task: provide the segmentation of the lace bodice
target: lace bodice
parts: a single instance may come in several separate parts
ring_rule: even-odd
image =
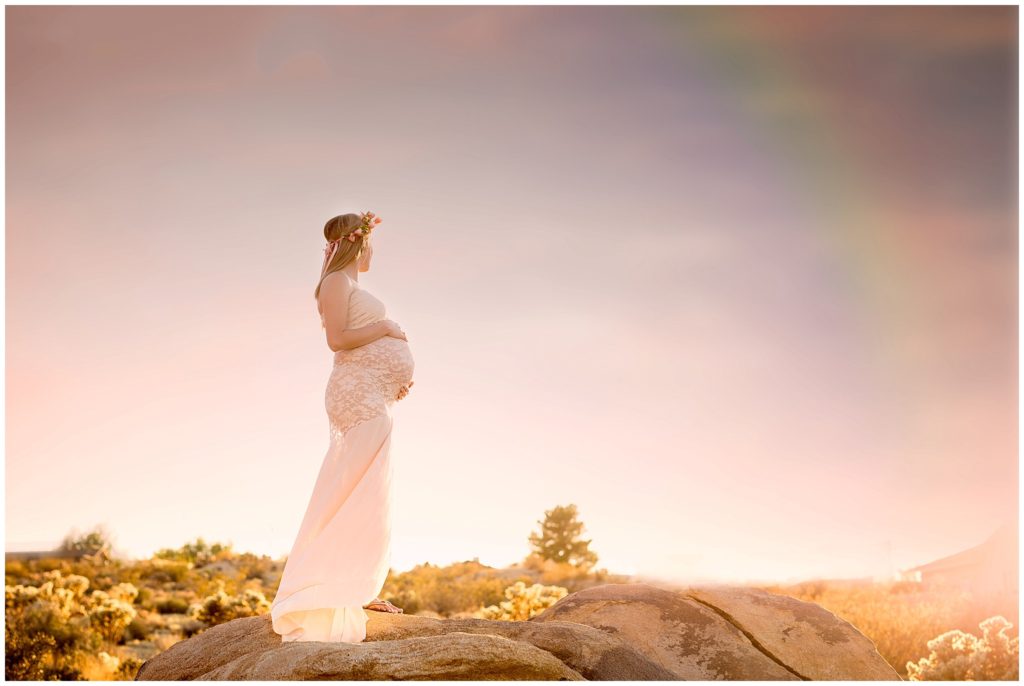
[[[404,340],[390,336],[384,336],[365,345],[335,352],[333,370],[327,386],[325,399],[327,412],[330,420],[332,438],[339,438],[350,428],[361,422],[386,413],[390,404],[396,401],[398,390],[412,379],[414,363],[408,343]],[[348,304],[348,322],[346,328],[359,328],[387,318],[384,303],[350,279],[353,285]]]

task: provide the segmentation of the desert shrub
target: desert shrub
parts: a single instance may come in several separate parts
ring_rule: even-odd
[[[101,651],[98,653],[86,656],[80,661],[81,669],[81,673],[84,680],[91,681],[111,681],[117,672],[120,665],[120,658],[105,651]]]
[[[189,638],[200,633],[209,626],[204,622],[194,618],[182,622],[178,625],[177,629],[181,634],[183,638]]]
[[[203,538],[199,537],[193,542],[187,543],[178,549],[162,549],[154,554],[154,558],[187,562],[196,567],[200,567],[221,559],[229,559],[232,555],[231,546],[218,543],[208,544]]]
[[[446,583],[442,578],[433,578],[426,581],[419,590],[420,596],[433,611],[443,616],[450,616],[464,609],[466,605],[462,595],[463,588],[457,584]]]
[[[130,583],[122,582],[113,586],[106,591],[109,596],[132,605],[139,594],[139,589]]]
[[[67,657],[69,652],[64,648],[58,648],[57,638],[46,631],[45,622],[30,622],[42,630],[23,630],[29,622],[12,621],[8,619],[5,623],[5,680],[12,681],[81,680],[80,673]]]
[[[476,580],[464,589],[464,597],[467,605],[476,608],[497,604],[503,600],[505,588],[509,585],[509,579],[498,576],[487,576]],[[519,578],[512,581],[526,581],[525,579]]]
[[[584,588],[606,582],[605,578],[606,570],[600,570],[593,572],[591,567],[583,567],[566,562],[559,562],[541,557],[535,554],[531,554],[522,562],[524,570],[531,574],[537,584],[563,586],[570,592],[575,592]]]
[[[30,573],[29,568],[25,561],[19,560],[8,560],[5,565],[5,585],[11,585],[24,584],[28,582]]]
[[[483,606],[499,603],[504,597],[504,591],[511,580],[500,570],[482,564],[476,559],[456,563],[443,567],[425,563],[403,573],[389,576],[379,597],[391,601],[402,608],[406,614],[433,613],[443,617],[465,614],[470,615]],[[529,581],[527,576],[520,580]]]
[[[258,579],[264,583],[269,582],[275,574],[277,566],[274,560],[270,557],[265,555],[261,556],[256,556],[248,553],[236,557],[236,562],[243,573],[246,580],[251,579]]]
[[[92,681],[128,681],[133,680],[144,661],[132,655],[117,655],[103,651],[86,657],[81,661],[82,667],[81,675],[87,680]]]
[[[34,561],[34,568],[40,572],[44,572],[59,571],[66,574],[69,570],[69,564],[66,560],[59,558],[43,558],[38,560]]]
[[[262,593],[249,588],[238,595],[229,595],[221,589],[190,608],[190,616],[210,626],[216,625],[242,617],[248,617],[267,613],[270,609],[270,603]]]
[[[89,580],[76,575],[64,578],[59,572],[51,570],[45,573],[46,580],[41,586],[5,585],[5,673],[8,680],[78,680],[83,678],[80,669],[82,655],[99,647],[101,639],[91,628],[83,603]]]
[[[140,583],[145,582],[158,584],[169,583],[180,583],[188,579],[192,564],[183,560],[172,560],[157,558],[153,558],[149,560],[139,562],[137,566],[137,577]]]
[[[527,586],[521,581],[519,581],[505,589],[505,600],[496,605],[481,608],[476,614],[478,618],[509,621],[524,621],[542,612],[568,594],[567,588],[537,584]]]
[[[142,640],[148,640],[152,633],[154,628],[153,623],[141,614],[137,614],[128,625],[124,631],[124,637],[125,641]]]
[[[94,590],[89,597],[88,614],[91,626],[107,641],[111,643],[117,643],[121,641],[127,628],[138,614],[132,605],[132,601],[137,593],[136,589],[129,584],[120,584],[107,591]]]
[[[6,671],[9,679],[81,679],[110,680],[131,679],[138,667],[129,657],[146,657],[207,628],[209,624],[187,614],[197,600],[227,588],[229,600],[221,601],[218,621],[269,611],[263,580],[279,571],[280,564],[268,558],[246,554],[232,557],[228,547],[197,544],[173,559],[159,558],[126,562],[104,556],[7,561],[6,568],[7,610],[5,620]],[[99,537],[70,540],[68,548],[105,550]],[[189,558],[208,562],[206,569],[196,570]],[[121,642],[140,642],[138,646],[119,648]]]
[[[155,607],[156,611],[161,614],[183,614],[187,613],[189,606],[189,602],[182,598],[172,596],[156,602]]]
[[[147,587],[137,587],[138,594],[135,600],[135,605],[140,608],[153,609],[153,598],[154,594],[152,589]]]
[[[1010,637],[1006,632],[1013,625],[1002,616],[993,616],[980,623],[981,637],[957,629],[946,632],[927,642],[930,655],[915,662],[908,662],[906,666],[910,680],[975,681],[983,680],[1016,681],[1019,675],[1019,637]]]
[[[117,672],[118,680],[134,680],[144,661],[138,658],[132,657],[125,657],[121,659]]]

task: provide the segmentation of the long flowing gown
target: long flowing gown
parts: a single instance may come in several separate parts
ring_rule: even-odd
[[[271,606],[272,628],[285,641],[361,642],[365,639],[368,616],[363,606],[379,595],[390,566],[391,502],[392,469],[390,457],[392,422],[391,408],[401,387],[411,381],[414,363],[407,341],[387,335],[363,346],[337,352],[324,396],[331,439],[306,511],[284,569],[279,589]],[[358,328],[386,318],[385,304],[343,273],[354,285],[348,302],[348,328]]]

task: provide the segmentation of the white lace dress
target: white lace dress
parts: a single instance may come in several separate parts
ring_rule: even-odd
[[[386,335],[366,345],[335,353],[333,368],[326,388],[325,405],[329,421],[330,443],[271,608],[273,630],[287,641],[362,642],[366,635],[367,612],[362,608],[380,593],[390,568],[391,494],[392,475],[390,457],[392,420],[390,409],[401,387],[412,379],[414,363],[407,341]],[[386,318],[384,303],[352,281],[347,328],[358,328]]]

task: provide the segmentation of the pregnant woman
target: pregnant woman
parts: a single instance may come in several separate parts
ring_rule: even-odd
[[[339,215],[328,221],[323,232],[328,242],[320,279],[315,292],[328,345],[335,355],[324,398],[331,439],[300,528],[288,558],[278,590],[271,607],[272,628],[286,641],[362,642],[366,637],[367,609],[397,613],[403,610],[377,597],[384,584],[390,566],[391,500],[391,465],[389,454],[392,425],[391,406],[406,395],[412,383],[414,364],[406,336],[395,322],[385,318],[385,304],[358,285],[358,273],[369,271],[372,255],[371,232],[382,220],[371,212]]]

